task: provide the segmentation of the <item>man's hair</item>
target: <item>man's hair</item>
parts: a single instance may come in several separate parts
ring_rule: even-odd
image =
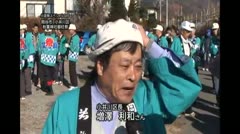
[[[34,23],[33,28],[35,27],[39,27],[40,26],[36,23]]]
[[[166,29],[166,31],[170,30],[171,31],[175,31],[173,32],[177,33],[177,29],[178,30],[176,26],[174,25],[170,25],[172,26],[168,26]]]
[[[64,30],[63,29],[59,29],[59,31],[63,34],[64,34]]]
[[[104,70],[106,70],[108,67],[110,60],[110,59],[113,54],[113,53],[121,51],[130,52],[132,54],[134,54],[136,52],[138,44],[139,45],[142,47],[139,43],[135,42],[124,42],[114,47],[110,50],[98,56],[95,61],[95,66],[91,73],[89,78],[86,83],[86,85],[89,84],[93,84],[91,83],[95,81],[97,77],[97,73],[96,69],[97,69],[96,65],[97,61],[100,61],[103,65]],[[142,59],[144,55],[144,54],[142,50]]]
[[[136,52],[138,44],[139,46],[140,44],[136,42],[124,42],[114,47],[110,50],[102,54],[96,58],[96,62],[95,63],[98,61],[100,61],[102,63],[104,68],[106,69],[108,67],[110,59],[113,54],[113,53],[121,51],[130,52],[132,54],[134,54]],[[143,52],[142,55],[143,57]]]

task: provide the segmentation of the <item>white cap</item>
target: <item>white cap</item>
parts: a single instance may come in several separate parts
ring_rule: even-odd
[[[21,23],[20,26],[20,30],[24,29],[24,27]]]
[[[27,31],[27,25],[25,24],[23,24],[23,29],[26,29]]]
[[[137,42],[143,45],[143,40],[140,32],[136,24],[132,22],[129,22],[123,19],[120,19],[114,22],[109,22],[104,25],[98,30],[96,38],[96,42],[94,48],[97,48],[89,54],[89,58],[92,60],[93,60],[99,55],[100,55],[116,46],[121,43],[126,41]]]
[[[212,29],[219,29],[219,24],[217,23],[213,23],[212,25]]]
[[[157,30],[163,31],[163,27],[161,25],[157,25],[155,28],[152,29]]]
[[[48,32],[52,32],[52,30],[50,29],[46,29],[43,31]]]
[[[183,21],[181,24],[181,28],[186,30],[189,31],[193,31],[193,29],[191,27],[191,23],[188,21]]]
[[[76,30],[76,28],[75,24],[70,24],[69,27],[69,29]]]
[[[193,28],[195,28],[195,24],[193,23],[191,23],[190,27]]]
[[[97,29],[99,29],[103,26],[99,24],[98,24],[97,27]]]

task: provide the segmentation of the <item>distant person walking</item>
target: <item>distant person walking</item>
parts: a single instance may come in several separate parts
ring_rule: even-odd
[[[39,48],[40,59],[41,69],[41,89],[46,92],[47,92],[46,95],[50,96],[54,95],[53,88],[52,90],[52,86],[54,79],[55,68],[57,58],[58,50],[58,44],[56,38],[54,38],[51,34],[52,30],[50,29],[45,29],[45,33],[42,38],[41,42],[41,46]]]
[[[201,42],[200,38],[196,36],[195,31],[196,33],[196,27],[194,23],[193,24],[192,22],[191,27],[193,30],[190,35],[189,41],[190,40],[192,44],[191,51],[191,55],[194,60],[195,65],[195,69],[198,74],[198,67],[200,64],[201,60],[199,55],[200,53],[200,46]]]
[[[168,43],[166,39],[166,36],[163,35],[163,27],[161,25],[158,25],[154,28],[153,29],[155,30],[155,34],[157,37],[157,41],[156,41],[159,46],[167,48],[168,47]]]
[[[66,54],[67,48],[65,46],[66,42],[67,44],[67,39],[65,35],[63,35],[63,30],[58,30],[56,31],[57,35],[57,39],[59,52],[58,53],[55,69],[55,73],[54,76],[55,80],[55,84],[62,85],[63,85],[64,75],[64,59]]]
[[[69,90],[71,90],[77,87],[78,86],[78,82],[76,70],[76,63],[78,60],[79,50],[80,52],[79,41],[80,41],[79,37],[76,33],[76,26],[74,24],[70,24],[69,29],[69,31],[71,35],[70,42],[69,44],[65,44],[65,46],[68,50],[69,69],[70,81],[71,85]]]

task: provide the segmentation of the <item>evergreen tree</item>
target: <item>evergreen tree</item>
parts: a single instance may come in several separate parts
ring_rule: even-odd
[[[139,17],[143,19],[147,20],[148,14],[147,9],[143,7],[142,6],[139,10]]]
[[[154,28],[155,26],[156,28],[157,22],[157,21],[155,17],[155,13],[153,14],[149,14],[149,18],[147,22],[147,27],[150,29]]]
[[[131,0],[130,3],[128,12],[128,16],[132,22],[139,23],[139,18],[140,20],[139,16],[139,12],[138,1],[136,0]]]
[[[114,21],[120,19],[120,18],[125,19],[126,19],[127,13],[127,11],[125,7],[124,0],[111,0],[111,5],[109,17],[109,21]]]

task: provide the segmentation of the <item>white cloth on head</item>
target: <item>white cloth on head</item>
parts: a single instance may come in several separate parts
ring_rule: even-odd
[[[186,30],[189,31],[193,31],[193,29],[191,27],[192,24],[188,21],[183,21],[181,24],[181,28]]]
[[[120,43],[128,41],[131,42],[136,42],[142,45],[143,45],[143,40],[140,32],[137,25],[135,23],[126,21],[127,20],[120,19],[114,22],[109,22],[104,25],[99,29],[97,33],[95,46],[95,50],[93,51],[88,55],[91,60],[92,60],[96,59],[94,58],[109,50]]]

